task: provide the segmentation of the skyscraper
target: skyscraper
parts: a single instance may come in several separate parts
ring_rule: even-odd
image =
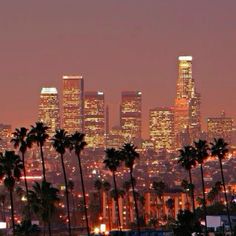
[[[150,138],[153,143],[156,150],[160,149],[173,150],[174,150],[174,146],[175,142],[174,137],[174,116],[173,109],[169,108],[154,108],[156,109],[151,109],[149,113],[149,132]]]
[[[51,135],[52,136],[55,132],[56,129],[60,128],[60,121],[59,102],[58,93],[56,88],[52,87],[53,88],[42,88],[41,92],[40,97],[39,111],[38,120],[46,124],[49,128],[49,135]]]
[[[141,118],[142,108],[142,93],[139,91],[128,91],[126,92],[122,92],[121,104],[120,111],[120,122],[122,130],[124,141],[127,142],[134,141],[139,142],[141,139],[141,132],[142,126],[141,122],[142,122]]]
[[[174,124],[175,122],[175,135],[176,139],[177,147],[181,147],[182,145],[186,145],[186,139],[188,143],[199,137],[201,129],[200,120],[200,94],[196,92],[195,83],[192,74],[192,56],[181,56],[178,59],[179,64],[178,65],[177,93],[175,101]]]
[[[84,113],[84,131],[86,135],[85,139],[87,143],[87,146],[93,148],[104,148],[105,146],[105,108],[104,93],[102,92],[85,92]]]
[[[229,117],[226,117],[225,113],[223,111],[220,117],[212,117],[207,119],[207,131],[208,139],[211,143],[212,142],[214,138],[224,138],[227,143],[231,144],[232,139],[233,125],[233,118]]]
[[[63,105],[62,103],[63,111],[63,121],[62,125],[65,130],[70,134],[76,131],[81,132],[85,131],[84,130],[84,80],[82,76],[69,76],[65,75],[64,77],[63,75]]]

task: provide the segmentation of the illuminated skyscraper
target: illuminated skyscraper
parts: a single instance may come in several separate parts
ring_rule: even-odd
[[[39,111],[38,120],[46,124],[49,128],[49,135],[53,135],[54,134],[56,129],[60,128],[60,121],[59,102],[58,93],[56,88],[52,87],[53,88],[42,88],[41,92],[40,97]]]
[[[179,60],[178,69],[177,91],[177,95],[175,101],[175,112],[174,116],[175,132],[177,147],[181,147],[188,139],[190,143],[195,139],[199,137],[201,129],[200,120],[200,94],[196,92],[195,83],[192,74],[192,56],[181,56],[177,59]]]
[[[141,130],[142,126],[141,122],[142,102],[142,93],[139,91],[129,91],[125,92],[122,92],[122,98],[120,110],[120,122],[122,130],[124,141],[138,141],[138,143],[141,139]]]
[[[4,152],[5,150],[10,148],[12,145],[13,144],[9,141],[12,139],[12,129],[11,125],[4,124],[0,124],[0,152]]]
[[[149,132],[150,138],[153,143],[156,150],[161,149],[173,150],[175,141],[174,137],[174,116],[173,109],[169,108],[154,108],[156,109],[151,109],[149,113]]]
[[[83,132],[84,130],[84,81],[82,76],[69,76],[65,75],[67,76],[63,76],[63,102],[62,107],[63,105],[63,128],[70,134],[76,132],[74,131]]]
[[[102,92],[85,92],[84,113],[84,131],[86,135],[85,139],[87,143],[87,147],[96,148],[104,148],[105,146],[105,108],[104,93]]]
[[[211,143],[212,142],[214,138],[224,138],[227,143],[231,144],[233,128],[233,119],[229,117],[226,117],[224,112],[223,111],[220,117],[207,118],[207,129],[208,139]]]

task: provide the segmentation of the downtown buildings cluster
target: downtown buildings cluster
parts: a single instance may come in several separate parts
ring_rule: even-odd
[[[119,147],[125,142],[134,142],[139,148],[151,148],[157,150],[165,149],[169,151],[174,151],[198,138],[224,137],[227,142],[231,143],[232,136],[234,128],[232,118],[226,117],[224,113],[219,117],[211,118],[207,118],[207,132],[202,132],[201,125],[201,117],[200,106],[201,104],[200,95],[196,89],[192,68],[193,61],[191,56],[180,56],[178,59],[178,72],[176,96],[173,107],[158,107],[150,109],[149,114],[149,140],[142,140],[142,91],[125,91],[121,93],[120,114],[120,121],[118,125],[110,128],[109,121],[109,107],[106,105],[104,92],[98,91],[85,91],[85,81],[82,76],[72,75],[64,75],[62,79],[63,83],[62,92],[62,103],[60,107],[58,90],[55,88],[42,88],[40,96],[39,113],[38,119],[48,125],[52,133],[58,128],[64,128],[69,134],[76,130],[86,134],[86,141],[89,148]]]

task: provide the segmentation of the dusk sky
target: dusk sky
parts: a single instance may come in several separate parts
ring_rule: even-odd
[[[141,90],[143,94],[143,104],[145,127],[147,127],[149,109],[158,106],[172,106],[176,93],[177,67],[177,56],[182,55],[193,55],[193,75],[202,98],[202,121],[208,116],[216,116],[224,109],[229,116],[236,117],[236,0],[230,0],[119,0],[42,0],[38,1],[22,0],[20,1],[1,1],[0,6],[0,104],[1,110],[0,123],[9,123],[15,126],[29,125],[35,122],[37,118],[40,89],[44,86],[55,86],[61,91],[63,74],[82,74],[85,79],[85,90],[101,90],[105,92],[106,102],[111,108],[111,125],[118,123],[119,105],[122,90]]]

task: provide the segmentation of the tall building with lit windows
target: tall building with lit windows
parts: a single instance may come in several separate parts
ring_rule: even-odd
[[[192,56],[180,56],[178,59],[178,69],[177,90],[175,102],[174,119],[175,129],[174,127],[177,147],[188,144],[199,137],[201,129],[200,118],[200,94],[196,92],[195,82],[193,78],[192,69]]]
[[[82,76],[75,75],[75,76],[68,75],[64,75],[63,78],[63,99],[62,104],[63,112],[62,127],[70,134],[75,132],[76,131],[80,132],[84,132],[84,80]]]
[[[207,119],[207,133],[208,139],[211,143],[212,142],[214,138],[223,138],[227,143],[231,144],[232,139],[233,127],[234,120],[230,117],[227,117],[223,111],[219,117],[212,117]]]
[[[59,100],[58,93],[56,88],[52,87],[43,87],[41,91],[40,98],[39,111],[38,116],[38,120],[46,124],[49,128],[49,135],[52,136],[55,132],[56,129],[60,128],[60,119]]]
[[[142,93],[139,91],[127,91],[122,93],[120,111],[120,123],[122,130],[123,137],[125,142],[128,142],[133,141],[138,143],[141,139],[142,119],[141,120],[142,114]]]
[[[84,131],[86,135],[85,139],[87,143],[87,147],[96,148],[104,148],[105,146],[105,115],[106,111],[105,108],[105,104],[104,93],[102,92],[85,92],[84,109]]]
[[[149,134],[150,138],[154,145],[155,150],[164,149],[171,151],[174,150],[175,139],[174,132],[174,113],[172,108],[165,108],[159,107],[161,108],[155,108],[150,110],[149,113]]]

